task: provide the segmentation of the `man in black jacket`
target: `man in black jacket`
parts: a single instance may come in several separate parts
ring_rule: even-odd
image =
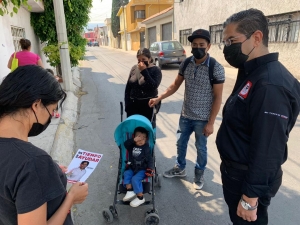
[[[300,102],[300,84],[278,60],[278,53],[268,53],[268,21],[261,11],[254,9],[249,9],[235,14],[228,18],[224,24],[223,38],[224,48],[223,52],[226,60],[229,64],[239,69],[235,86],[223,109],[223,120],[217,135],[216,143],[222,160],[221,169],[224,197],[229,209],[230,218],[234,225],[249,224],[268,225],[268,216],[267,209],[270,204],[271,198],[275,196],[282,182],[282,172],[281,165],[287,160],[287,143],[289,135],[299,114]]]

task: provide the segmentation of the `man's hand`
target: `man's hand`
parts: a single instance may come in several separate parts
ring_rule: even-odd
[[[154,174],[154,170],[153,170],[149,168],[147,168],[145,174],[147,175],[145,176],[152,177]]]
[[[245,220],[249,221],[247,222],[256,221],[257,219],[257,209],[253,210],[247,210],[243,208],[240,202],[239,203],[237,209],[237,215]],[[257,204],[258,198],[248,198],[247,196],[243,195],[242,198],[252,206],[255,206]]]
[[[207,123],[204,128],[203,130],[203,134],[207,137],[213,133],[214,129],[214,125],[211,123]]]
[[[154,98],[150,99],[148,104],[150,108],[151,107],[152,108],[153,107],[159,103],[161,101],[160,98]]]

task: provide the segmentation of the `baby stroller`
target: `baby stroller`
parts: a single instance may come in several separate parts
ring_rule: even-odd
[[[154,163],[154,170],[155,172],[153,177],[148,177],[143,180],[143,193],[149,193],[152,197],[150,201],[146,201],[141,205],[154,205],[150,209],[146,211],[145,222],[146,225],[155,225],[159,224],[159,218],[158,213],[155,207],[155,199],[154,186],[161,187],[161,182],[162,178],[161,174],[157,173],[154,148],[155,144],[155,131],[152,127],[151,123],[146,117],[139,115],[134,115],[129,117],[123,122],[123,106],[122,102],[120,103],[121,109],[121,122],[116,129],[114,135],[115,140],[118,146],[120,151],[120,155],[118,169],[118,173],[113,203],[108,209],[104,209],[102,213],[104,218],[107,223],[112,223],[114,219],[118,219],[118,211],[116,205],[118,204],[125,205],[129,205],[129,202],[125,202],[122,200],[118,200],[118,194],[126,194],[126,189],[123,184],[123,172],[124,174],[127,158],[128,156],[127,151],[124,146],[124,143],[127,139],[132,137],[134,129],[139,126],[143,127],[147,129],[149,133],[148,139],[150,148],[151,149]],[[153,114],[156,112],[153,110]]]

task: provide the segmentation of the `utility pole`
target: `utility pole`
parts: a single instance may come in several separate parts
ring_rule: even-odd
[[[74,91],[74,88],[72,76],[70,58],[68,44],[68,40],[67,35],[65,17],[63,1],[61,0],[53,0],[54,9],[56,25],[57,35],[58,39],[58,43],[60,46],[60,53],[61,67],[63,80],[63,84],[66,91]]]

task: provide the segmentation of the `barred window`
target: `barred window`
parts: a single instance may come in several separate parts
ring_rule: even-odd
[[[188,35],[189,37],[192,33],[192,29],[190,28],[191,29],[180,30],[180,43],[183,45],[189,45],[188,39]]]
[[[135,18],[136,19],[145,19],[145,10],[139,10],[134,12]]]
[[[223,26],[222,24],[217,24],[219,25],[213,25],[209,27],[209,29],[211,37],[211,44],[218,44],[222,42]]]
[[[21,47],[19,43],[20,39],[25,38],[25,29],[23,28],[11,26],[11,35],[12,33],[14,47],[16,52],[21,50]]]
[[[268,16],[269,28],[269,42],[289,42],[293,43],[294,42],[298,42],[299,38],[300,22],[300,13],[287,13],[289,14]]]

